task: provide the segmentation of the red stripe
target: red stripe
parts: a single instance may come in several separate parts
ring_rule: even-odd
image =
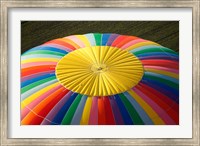
[[[175,110],[173,111],[177,111],[178,113],[179,109],[179,105],[173,100],[167,96],[156,90],[149,86],[142,83],[139,83],[139,85],[140,85],[146,89],[147,90],[152,92],[150,93],[152,93],[158,97],[170,106],[173,105],[173,107],[171,107]]]
[[[55,40],[50,41],[44,44],[52,44],[52,43],[60,45],[70,49],[71,50],[76,50],[76,48],[70,44],[66,42],[59,39],[55,39]]]
[[[99,97],[98,100],[98,124],[101,125],[105,125],[106,123],[105,111],[104,106],[103,98],[101,97]]]
[[[64,97],[64,95],[66,95],[69,90],[64,89],[63,92],[59,93],[58,95],[50,96],[48,97],[51,98],[52,98],[50,102],[51,103],[46,104],[46,106],[37,114],[40,116],[35,116],[35,118],[31,121],[29,125],[37,125],[41,124],[41,122],[45,119],[41,117],[46,117],[46,116],[55,105],[59,102],[62,97]]]
[[[150,98],[156,103],[164,110],[165,110],[167,114],[168,112],[168,114],[176,123],[177,125],[179,122],[179,111],[178,111],[176,106],[179,106],[174,102],[170,101],[170,99],[162,94],[160,94],[153,89],[149,87],[146,86],[146,85],[139,83],[141,84],[135,87],[136,88],[138,89]]]
[[[114,117],[112,111],[111,105],[109,100],[108,97],[104,97],[103,99],[105,108],[106,113],[105,111],[106,120],[106,124],[109,125],[115,125],[115,122]]]
[[[116,46],[123,41],[126,37],[127,36],[121,35],[119,36],[113,41],[111,46],[115,47]]]
[[[55,70],[55,67],[57,66],[53,65],[45,65],[41,66],[36,66],[27,68],[21,69],[21,76],[23,77],[28,75],[37,73],[42,72],[50,71]]]
[[[142,86],[140,87],[143,87],[147,90],[152,92],[150,93],[152,93],[158,97],[170,106],[173,105],[173,107],[171,108],[175,109],[173,110],[178,112],[179,110],[179,105],[171,99],[165,95],[154,89],[142,83],[140,83],[138,84]]]
[[[111,46],[115,46],[119,48],[120,48],[127,43],[133,40],[137,39],[137,37],[131,36],[126,37],[128,36],[124,36],[124,39],[122,35],[122,38],[120,35],[119,39],[117,38],[115,42],[114,40],[114,44],[113,42]],[[118,43],[118,44],[117,45],[117,43]]]
[[[179,63],[176,61],[169,60],[159,59],[151,59],[147,60],[140,60],[144,66],[149,66],[147,65],[156,66],[160,66],[169,68],[178,69],[179,67]]]

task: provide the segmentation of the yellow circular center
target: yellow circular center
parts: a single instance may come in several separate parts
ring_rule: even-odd
[[[142,64],[137,57],[130,53],[126,51],[122,50],[118,48],[107,46],[95,46],[89,47],[79,49],[71,52],[63,57],[58,63],[56,67],[56,76],[60,83],[68,89],[75,92],[86,95],[91,96],[105,96],[112,95],[124,92],[130,89],[136,85],[141,79],[143,75],[143,68]]]

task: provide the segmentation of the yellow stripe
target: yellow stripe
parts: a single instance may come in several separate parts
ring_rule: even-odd
[[[80,123],[82,125],[88,125],[89,118],[90,114],[90,111],[92,103],[92,97],[88,97],[86,102],[82,116]]]
[[[146,102],[138,95],[132,90],[129,90],[128,92],[140,105],[145,111],[147,113],[154,123],[154,124],[159,125],[165,124],[164,122],[159,116]]]
[[[146,42],[141,42],[128,47],[129,48],[124,49],[127,51],[134,50],[134,49],[139,47],[151,45],[155,45],[160,46],[160,45],[154,42],[148,41]]]
[[[77,39],[78,38],[84,43],[85,47],[91,46],[89,41],[88,40],[86,36],[80,35],[76,35]]]
[[[28,59],[21,61],[21,65],[22,64],[33,62],[37,62],[46,61],[54,62],[57,62],[61,59],[49,58],[30,58],[32,59]]]
[[[179,79],[179,75],[178,74],[166,71],[153,69],[149,68],[144,68],[146,72],[147,71],[154,72],[160,74],[161,74],[172,77],[178,79]]]
[[[21,102],[21,109],[25,108],[26,106],[38,97],[40,96],[49,90],[60,84],[61,83],[57,82],[53,84],[46,87],[31,95],[25,99]]]

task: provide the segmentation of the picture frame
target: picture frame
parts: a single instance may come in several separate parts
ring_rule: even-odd
[[[54,2],[50,1],[20,1],[16,0],[8,1],[1,0],[1,74],[1,104],[0,102],[1,110],[1,145],[199,145],[199,138],[200,140],[199,131],[200,127],[199,126],[199,78],[199,58],[200,54],[199,50],[200,42],[199,36],[200,36],[199,26],[200,24],[199,20],[200,14],[200,0],[190,1],[165,1],[161,0],[157,1],[136,1],[132,0],[124,1],[76,1],[58,1]],[[8,12],[9,8],[39,8],[76,8],[80,7],[87,8],[143,8],[192,8],[193,26],[192,36],[193,38],[193,55],[192,53],[193,61],[192,60],[193,68],[193,98],[192,103],[193,119],[193,138],[185,139],[180,138],[172,139],[146,139],[142,138],[138,139],[125,139],[127,138],[119,139],[106,139],[102,138],[86,139],[38,139],[34,138],[24,139],[18,139],[8,138],[8,95],[9,91],[8,84],[8,54],[9,56],[8,47],[9,47],[8,40]]]

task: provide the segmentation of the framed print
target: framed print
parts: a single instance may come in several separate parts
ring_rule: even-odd
[[[57,1],[53,3],[49,1],[19,1],[1,1],[1,102],[1,145],[149,145],[199,145],[199,57],[199,1],[177,1],[173,2],[159,1],[111,1]]]

